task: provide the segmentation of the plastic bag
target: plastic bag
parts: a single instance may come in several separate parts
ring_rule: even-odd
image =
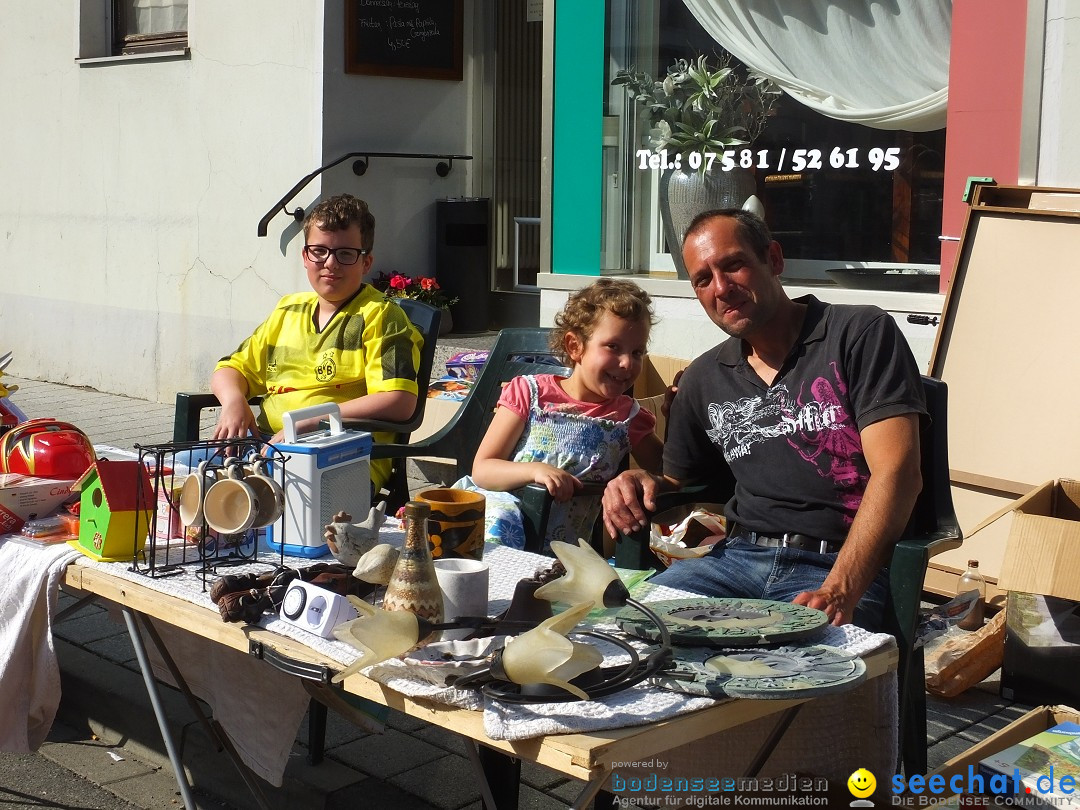
[[[650,533],[650,549],[667,567],[677,560],[706,556],[716,542],[722,541],[726,536],[726,528],[724,516],[703,508],[696,508],[685,519],[671,526],[667,526],[661,523],[652,523]]]
[[[926,688],[930,693],[943,697],[954,697],[983,680],[1001,665],[1003,659],[1006,611],[1001,610],[978,631],[968,632],[953,628],[939,642],[926,649],[925,657]]]

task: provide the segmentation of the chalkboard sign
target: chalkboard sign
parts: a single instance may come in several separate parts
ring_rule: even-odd
[[[346,21],[345,72],[350,73],[387,76],[456,80],[462,80],[463,0],[347,0],[345,7]]]

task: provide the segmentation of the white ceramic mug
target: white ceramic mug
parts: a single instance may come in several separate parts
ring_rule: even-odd
[[[185,479],[180,492],[178,508],[182,524],[186,527],[201,528],[204,523],[204,503],[205,495],[209,487],[213,482],[214,475],[207,469],[208,461],[201,461],[195,472],[190,473]]]
[[[487,563],[469,558],[446,558],[433,561],[437,580],[443,595],[445,621],[452,621],[458,617],[487,617],[488,603],[489,567]],[[466,638],[475,631],[471,628],[442,631],[442,639],[447,640]]]
[[[241,463],[239,459],[227,459],[228,477],[218,480],[207,489],[203,502],[203,516],[208,526],[220,534],[227,535],[243,533],[252,527],[259,513],[259,501],[254,489],[241,478]]]

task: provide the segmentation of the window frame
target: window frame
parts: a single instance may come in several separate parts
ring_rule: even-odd
[[[128,14],[131,10],[130,3],[123,0],[109,0],[110,5],[112,54],[116,56],[138,56],[143,54],[186,52],[188,47],[188,30],[156,32],[147,34],[126,34]]]

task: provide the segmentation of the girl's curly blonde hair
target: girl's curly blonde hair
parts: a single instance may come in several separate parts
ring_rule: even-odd
[[[572,294],[568,299],[562,311],[555,316],[554,328],[550,334],[549,346],[565,365],[572,365],[565,349],[565,338],[568,333],[575,333],[584,343],[590,339],[603,313],[609,312],[625,320],[647,323],[651,327],[655,322],[650,296],[635,283],[619,279],[603,278]]]

